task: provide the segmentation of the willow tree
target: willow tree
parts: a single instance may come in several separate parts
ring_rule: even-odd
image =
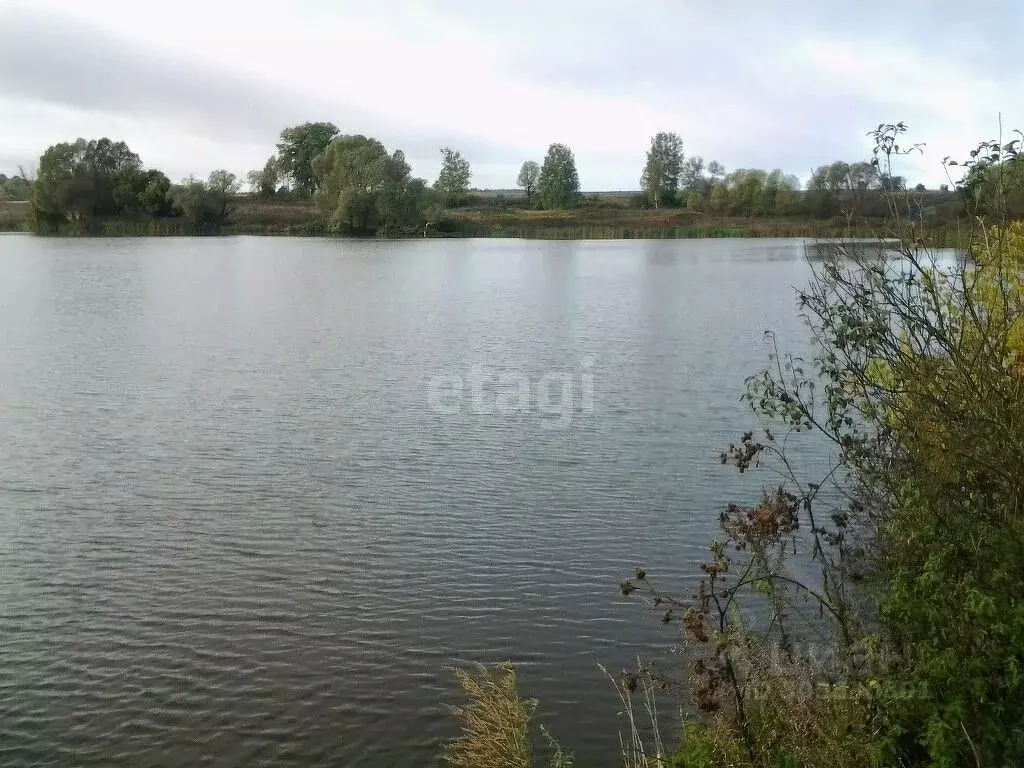
[[[415,229],[422,225],[427,190],[423,180],[412,178],[404,154],[399,150],[389,153],[379,140],[361,135],[345,135],[335,138],[313,165],[321,184],[315,200],[330,229],[338,232],[368,234],[383,231],[398,231]]]

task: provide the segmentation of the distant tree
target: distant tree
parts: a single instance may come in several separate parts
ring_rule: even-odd
[[[10,200],[23,201],[29,199],[31,184],[24,176],[16,175],[12,177],[8,177],[4,174],[0,174],[0,200]]]
[[[700,156],[694,156],[685,159],[680,171],[680,189],[688,191],[702,191],[706,185],[707,179],[705,175],[705,160]]]
[[[807,186],[810,212],[821,217],[829,217],[843,211],[849,214],[863,213],[864,201],[882,186],[882,180],[876,168],[870,163],[865,162],[849,163],[842,161],[837,161],[827,165],[821,166],[813,172]]]
[[[329,144],[338,134],[340,130],[331,122],[308,122],[303,124],[286,128],[281,133],[277,148],[280,160],[280,171],[291,179],[292,185],[298,194],[310,197],[314,195],[320,187],[320,180],[314,170],[314,159],[325,151]]]
[[[381,231],[412,231],[424,226],[424,210],[429,199],[425,181],[411,178],[409,165],[400,149],[390,154],[379,140],[361,135],[343,135],[335,138],[315,162],[315,170],[321,181],[321,187],[316,196],[317,205],[332,230],[345,233],[375,233]]]
[[[785,216],[795,212],[798,200],[797,192],[800,188],[800,181],[794,176],[785,174],[778,168],[766,175],[764,186],[763,197],[759,205],[760,210],[766,215]]]
[[[725,177],[725,168],[716,161],[706,162],[700,155],[684,159],[681,169],[679,184],[682,200],[690,211],[701,212],[711,209],[711,198],[713,190]],[[720,207],[724,207],[725,203],[720,198],[715,204]]]
[[[172,191],[172,199],[191,229],[196,234],[215,234],[221,231],[232,211],[233,205],[240,188],[235,175],[225,170],[213,171],[206,182],[190,177]]]
[[[442,161],[442,166],[434,187],[444,205],[450,207],[463,204],[467,199],[470,186],[471,172],[470,164],[459,152],[445,146],[441,149]]]
[[[728,186],[725,180],[718,180],[713,182],[708,202],[708,208],[713,212],[719,214],[727,213],[731,204]]]
[[[532,200],[540,174],[540,166],[534,161],[525,161],[522,166],[517,177],[517,186],[523,188],[528,202]]]
[[[926,191],[926,186],[922,183],[918,183],[915,187],[915,191],[921,192]]]
[[[275,196],[280,185],[281,174],[280,161],[276,155],[272,155],[266,162],[262,169],[250,171],[247,176],[247,180],[254,194],[258,197],[264,199],[269,199]]]
[[[576,206],[580,193],[580,184],[573,154],[567,146],[559,143],[550,144],[538,178],[537,187],[539,201],[542,207],[548,209],[564,209]]]
[[[720,186],[725,190],[724,208],[730,213],[738,215],[758,216],[767,213],[765,192],[768,175],[765,171],[758,169],[738,169],[728,175]]]
[[[140,178],[140,183],[137,189],[137,198],[139,207],[142,213],[155,218],[172,216],[174,214],[171,193],[172,186],[168,177],[159,170],[152,169],[143,173]]]
[[[92,141],[79,139],[72,143],[63,143],[51,146],[41,155],[37,179],[32,185],[31,198],[34,218],[38,227],[45,229],[58,229],[66,226],[76,231],[88,230],[97,220],[125,213],[123,190],[133,184],[134,177],[141,173],[141,159],[123,143],[104,138]]]
[[[233,210],[241,185],[234,173],[222,169],[212,171],[207,182],[208,191],[210,196],[210,203],[221,224],[225,222]]]
[[[903,176],[885,174],[881,174],[879,178],[880,188],[887,192],[897,192],[905,189],[905,180]]]
[[[164,173],[154,169],[143,171],[127,171],[118,175],[114,190],[114,197],[118,215],[126,218],[150,217],[155,218],[173,216],[173,204],[170,198],[171,183]]]
[[[649,204],[656,207],[677,202],[683,166],[683,142],[677,133],[658,132],[651,140],[651,145],[647,153],[647,159],[641,178],[641,186]]]

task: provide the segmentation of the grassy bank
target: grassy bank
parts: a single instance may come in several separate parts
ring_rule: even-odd
[[[31,212],[29,203],[20,201],[16,202],[6,201],[0,201],[0,232],[9,231],[20,231],[28,227]]]
[[[882,227],[871,221],[851,224],[844,216],[831,219],[716,216],[690,213],[676,209],[642,209],[608,205],[583,207],[567,211],[516,210],[504,211],[466,210],[451,211],[439,227],[458,235],[478,237],[519,237],[541,239],[631,239],[635,238],[670,239],[731,237],[801,237],[806,238],[877,237]],[[932,228],[930,234],[934,245],[954,245],[958,240],[956,226],[946,225]]]
[[[868,220],[851,224],[844,216],[829,219],[721,216],[686,212],[680,209],[646,209],[629,206],[615,200],[597,200],[572,210],[535,210],[516,207],[470,207],[446,211],[427,231],[431,237],[494,237],[540,239],[653,239],[797,237],[806,238],[877,237],[882,228],[879,223]],[[230,235],[315,236],[330,234],[311,202],[259,201],[244,198],[232,212],[222,233]],[[171,236],[192,234],[184,220],[172,219],[104,221],[98,234],[108,236]],[[0,202],[0,231],[21,231],[30,228],[30,205],[26,202]],[[933,226],[929,231],[929,244],[939,247],[959,245],[961,239],[956,222]]]

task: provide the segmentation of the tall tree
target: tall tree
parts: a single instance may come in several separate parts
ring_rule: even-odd
[[[342,135],[334,139],[315,163],[315,170],[323,182],[316,196],[316,202],[332,230],[347,233],[372,233],[380,231],[413,230],[421,227],[426,199],[426,184],[421,180],[411,178],[409,165],[400,149],[390,154],[379,140],[361,135]]]
[[[293,186],[300,195],[313,196],[320,187],[320,180],[314,170],[314,159],[324,152],[339,131],[333,123],[325,122],[308,122],[300,125],[285,128],[280,135],[280,140],[277,145],[281,166],[281,171],[290,178]]]
[[[540,172],[540,166],[534,161],[527,161],[523,163],[517,178],[517,186],[523,188],[528,202],[531,201],[536,188]]]
[[[433,188],[438,192],[444,205],[451,207],[463,204],[467,199],[470,186],[471,170],[469,162],[459,152],[448,147],[443,147],[441,151],[442,159],[442,167]]]
[[[641,180],[641,185],[649,203],[655,206],[675,203],[677,199],[683,167],[683,141],[677,133],[659,132],[652,138]]]
[[[552,143],[547,152],[537,181],[537,191],[541,206],[548,209],[563,209],[572,207],[577,204],[580,191],[580,184],[573,154],[565,144]]]

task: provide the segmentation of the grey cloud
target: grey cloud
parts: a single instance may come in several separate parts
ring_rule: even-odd
[[[359,9],[415,40],[417,18],[402,11],[414,8],[459,25],[493,47],[501,73],[533,85],[559,87],[575,93],[622,97],[665,106],[685,118],[685,125],[659,127],[682,132],[688,151],[738,167],[777,167],[805,178],[813,167],[837,158],[857,159],[866,152],[865,132],[882,120],[905,120],[918,131],[942,121],[943,105],[885,101],[862,93],[846,93],[817,72],[795,70],[785,54],[800,42],[834,40],[914,51],[923,62],[932,57],[968,76],[976,73],[1002,85],[1017,76],[1007,67],[1024,24],[1024,5],[1011,0],[990,0],[969,11],[957,0],[908,3],[874,0],[842,5],[805,0],[769,5],[742,0],[717,0],[713,5],[659,0],[626,4],[581,0],[525,0],[515,3],[481,3],[476,0],[397,0]],[[426,131],[372,113],[333,94],[302,93],[290,88],[273,88],[245,73],[243,61],[232,71],[166,55],[104,32],[99,18],[92,27],[44,15],[25,5],[0,1],[0,96],[73,108],[92,113],[151,118],[222,144],[265,145],[268,153],[281,127],[305,120],[333,120],[345,131],[375,134],[391,146],[401,147],[419,175],[436,166],[439,145],[455,145],[474,162],[475,183],[508,186],[508,171],[525,159],[496,140],[457,132]],[[583,186],[636,187],[644,146],[579,157]],[[302,15],[316,4],[307,0],[292,10]],[[1009,85],[1000,90],[1016,102],[1020,94]]]
[[[282,127],[308,120],[332,120],[345,132],[373,134],[404,151],[414,166],[435,165],[439,146],[453,144],[484,164],[507,157],[500,146],[473,136],[414,132],[404,126],[388,123],[355,105],[332,102],[319,96],[272,88],[240,72],[232,72],[166,56],[111,35],[100,29],[47,16],[20,5],[0,5],[0,95],[99,113],[158,118],[217,142],[266,143],[268,154]]]

